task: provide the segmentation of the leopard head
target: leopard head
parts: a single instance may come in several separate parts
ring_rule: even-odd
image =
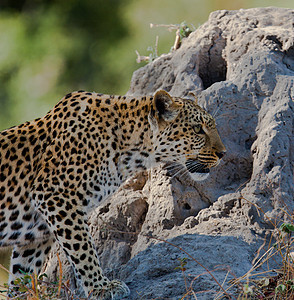
[[[206,179],[209,175],[211,168],[217,166],[227,150],[221,140],[217,131],[214,118],[197,104],[197,102],[189,99],[184,99],[170,96],[167,92],[161,90],[156,93],[153,98],[153,106],[148,117],[153,133],[155,161],[168,163],[168,167],[173,174],[184,175],[189,174],[192,179],[196,181],[200,181]]]

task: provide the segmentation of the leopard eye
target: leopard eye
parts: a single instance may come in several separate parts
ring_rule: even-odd
[[[205,134],[205,133],[201,125],[200,124],[198,125],[193,126],[193,128],[196,134]]]

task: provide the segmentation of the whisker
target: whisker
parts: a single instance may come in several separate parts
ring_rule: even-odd
[[[190,155],[185,154],[180,154],[176,153],[178,154],[174,154],[174,156],[169,157],[165,157],[165,160],[168,161],[168,160],[172,161],[176,159],[186,158]],[[194,154],[191,154],[192,157],[193,155],[193,157],[199,153],[195,152]]]
[[[197,161],[193,160],[195,161],[188,161],[186,164],[186,168],[187,166],[188,171],[192,173],[197,172],[201,173],[202,172],[207,168],[207,165],[204,164],[196,160]]]
[[[179,175],[181,172],[184,173],[187,171],[186,169],[182,168],[181,169],[170,177],[170,179],[172,179]]]
[[[164,168],[164,169],[169,170],[171,170],[175,168],[181,168],[184,166],[180,165],[182,164],[176,163],[172,165],[166,165]]]
[[[220,109],[220,108],[218,105],[212,114],[211,114],[213,118],[215,118]]]
[[[180,170],[180,171],[173,175],[170,179],[173,179],[174,178],[180,174],[180,172],[184,172],[181,174],[182,177],[186,175],[186,173],[187,175],[189,171],[187,169],[183,168]]]
[[[179,167],[175,167],[172,169],[168,170],[168,173],[172,173],[170,174],[172,175],[179,172],[184,169],[186,169],[182,166],[177,166]]]
[[[189,170],[191,173],[196,172],[198,172],[202,170],[203,168],[204,167],[200,165],[196,165],[194,166],[190,169]]]
[[[173,176],[178,173],[186,169],[185,166],[184,166],[180,164],[176,164],[174,165],[168,169],[168,172],[171,173],[169,174]]]
[[[165,164],[167,168],[171,166],[174,166],[183,165],[183,163],[179,161],[168,161],[166,162],[165,163]]]
[[[164,168],[168,173],[171,179],[176,177],[179,176],[183,177],[190,173],[206,173],[206,169],[208,168],[209,170],[209,167],[205,164],[196,159],[187,159],[187,155],[178,155],[174,157],[173,157],[165,162]],[[185,161],[179,161],[181,157],[185,157]]]

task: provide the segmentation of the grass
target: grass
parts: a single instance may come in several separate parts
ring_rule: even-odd
[[[285,210],[283,212],[288,221],[284,222],[281,221],[277,222],[269,219],[261,208],[255,204],[250,203],[256,207],[257,211],[265,216],[274,229],[269,237],[265,237],[264,242],[259,249],[255,258],[252,263],[252,268],[243,276],[232,282],[232,285],[238,285],[240,288],[240,292],[237,299],[256,299],[265,300],[272,299],[285,300],[294,299],[294,246],[293,242],[294,224],[293,214]],[[270,265],[276,265],[278,268],[271,268]],[[262,266],[265,271],[259,271]],[[264,250],[264,254],[261,255],[261,250]],[[244,200],[249,201],[243,198]]]
[[[264,300],[269,299],[278,299],[283,300],[294,299],[294,252],[293,237],[294,227],[293,222],[289,223],[282,223],[280,227],[276,227],[274,231],[277,232],[277,237],[270,236],[270,241],[267,246],[268,249],[265,252],[259,259],[258,255],[253,266],[245,275],[233,282],[233,284],[238,284],[243,286],[238,299],[260,299]],[[279,268],[273,269],[268,268],[267,271],[258,272],[258,270],[261,266],[268,265],[272,261],[280,261]],[[262,247],[266,246],[265,242]],[[258,251],[259,256],[260,251]]]
[[[63,275],[61,261],[57,252],[57,256],[59,264],[59,278],[57,282],[48,282],[46,274],[42,274],[38,276],[35,273],[31,274],[27,274],[25,273],[20,277],[14,280],[14,285],[10,286],[9,288],[7,284],[0,286],[0,296],[7,299],[22,300],[42,300],[61,299],[61,294],[63,299],[70,300],[74,300],[74,292],[70,290],[69,285],[69,280],[63,280]],[[9,273],[9,272],[4,266],[0,265],[0,268],[4,270]],[[7,294],[13,295],[8,297]]]
[[[276,227],[274,231],[279,233],[275,239],[271,236],[268,243],[265,241],[258,251],[257,255],[254,260],[252,268],[242,277],[231,280],[227,280],[229,274],[234,277],[229,267],[227,269],[220,267],[213,270],[208,270],[193,258],[205,271],[192,279],[185,275],[187,262],[186,258],[179,259],[179,266],[175,269],[179,269],[182,273],[186,288],[186,292],[181,299],[197,299],[197,296],[207,292],[214,293],[214,300],[226,299],[249,300],[287,300],[294,299],[294,248],[293,241],[294,223],[282,223],[280,227]],[[200,277],[207,274],[211,276],[212,280],[215,281],[220,288],[218,291],[214,290],[196,291],[193,287],[194,281]],[[225,278],[222,282],[218,282],[213,273],[220,270],[227,271]],[[272,270],[269,266],[272,262],[277,263],[278,259],[280,262],[279,267]],[[268,248],[262,256],[261,249]],[[262,267],[267,270],[258,271]]]

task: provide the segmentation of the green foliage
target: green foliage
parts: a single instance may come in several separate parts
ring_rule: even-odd
[[[193,25],[188,26],[186,22],[185,21],[180,24],[172,24],[168,25],[164,24],[155,24],[151,23],[149,28],[160,27],[164,27],[168,29],[168,31],[175,31],[175,40],[173,45],[170,49],[170,52],[175,50],[179,48],[182,42],[183,38],[185,38],[189,36],[195,29]],[[159,56],[158,51],[158,44],[159,38],[157,35],[156,40],[156,41],[154,46],[150,46],[146,49],[149,53],[149,55],[147,56],[141,56],[137,50],[136,49],[137,59],[137,63],[146,62],[148,63],[153,61],[154,60]],[[193,30],[191,29],[193,26]]]
[[[243,290],[246,295],[249,294],[249,295],[253,295],[253,291],[252,287],[247,284],[244,284]]]
[[[178,258],[178,259],[180,263],[180,265],[176,267],[175,266],[175,270],[179,270],[178,269],[182,271],[183,273],[186,269],[185,267],[187,263],[187,258]]]
[[[121,89],[125,81],[120,79],[121,75],[108,61],[108,49],[114,48],[128,36],[128,30],[121,13],[122,6],[126,4],[128,0],[94,0],[40,1],[28,0],[16,2],[15,1],[0,3],[0,82],[1,86],[0,93],[0,129],[39,116],[48,110],[67,92],[80,89],[112,93]]]
[[[147,61],[150,62],[157,58],[158,56],[156,45],[155,47],[151,46],[150,45],[147,49],[147,50],[149,53],[148,58],[150,59],[145,61]]]
[[[9,293],[13,299],[20,300],[26,299],[37,300],[41,300],[58,299],[60,291],[59,287],[59,283],[49,283],[44,281],[44,278],[47,278],[46,274],[42,274],[38,277],[34,274],[25,274],[25,272],[22,276],[14,280],[14,285],[9,287],[6,283],[3,288],[0,292],[0,296],[3,293]]]
[[[265,240],[263,245],[259,249],[252,268],[243,276],[233,281],[232,286],[239,284],[240,290],[238,297],[238,299],[260,299],[264,300],[275,299],[283,300],[294,299],[294,246],[293,239],[294,225],[293,212],[290,213],[285,210],[288,221],[283,223],[279,226],[275,225],[282,221],[267,219],[267,221],[271,223],[275,229],[270,238]],[[270,269],[269,266],[274,261],[277,267],[274,269]],[[268,271],[260,271],[261,266],[263,268],[268,267]],[[257,206],[256,207],[259,211],[264,214],[263,210]],[[266,250],[264,254],[260,256],[262,250]]]
[[[183,22],[179,25],[179,30],[180,38],[182,39],[189,36],[194,30],[195,30],[193,25],[191,25],[189,26],[185,21]]]
[[[287,289],[286,285],[282,284],[279,284],[275,289],[276,294],[280,293],[283,294],[285,293]]]
[[[289,234],[293,232],[294,232],[294,225],[290,223],[283,223],[280,227],[280,231]]]

